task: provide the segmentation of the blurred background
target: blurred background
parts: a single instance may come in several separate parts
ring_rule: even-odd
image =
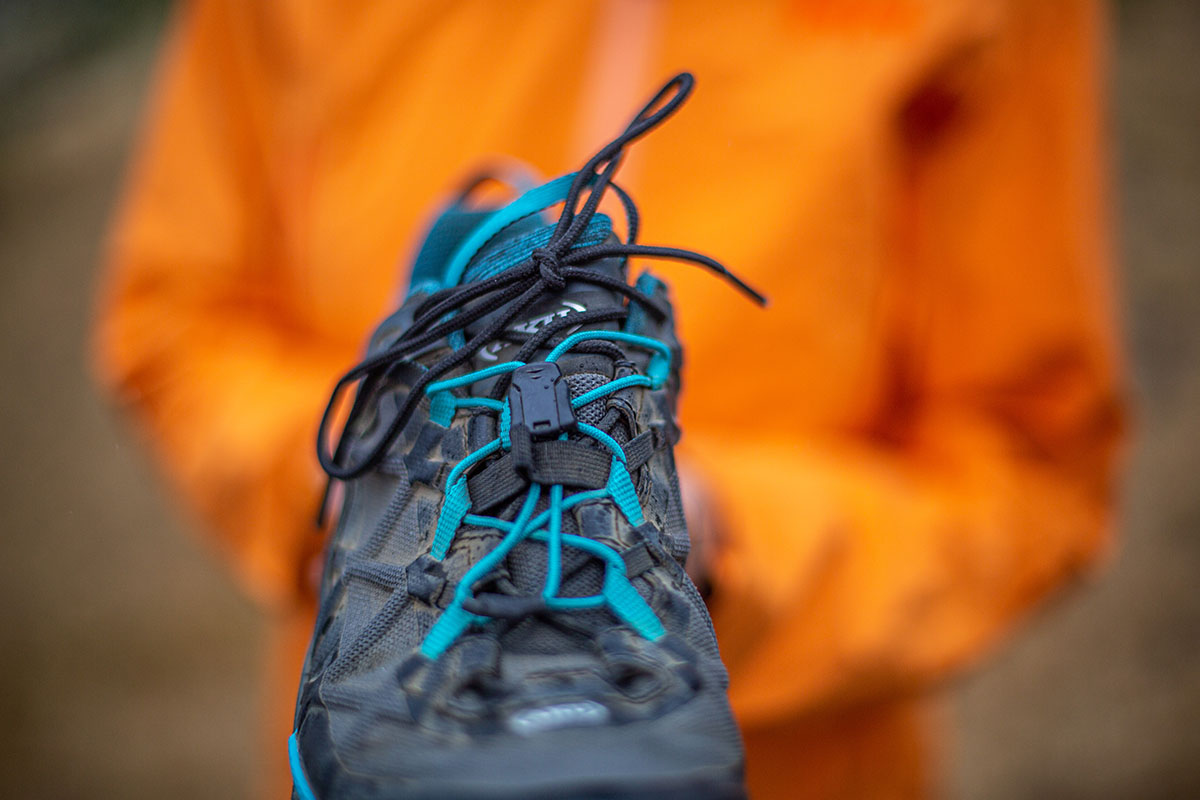
[[[119,188],[168,9],[164,2],[62,0],[53,4],[0,2],[0,318],[0,373],[3,379],[0,487],[0,784],[9,798],[237,798],[250,796],[257,741],[257,642],[263,622],[211,556],[171,513],[136,442],[98,398],[88,378],[86,336],[102,240]],[[943,780],[949,796],[960,798],[1200,798],[1200,413],[1200,4],[1174,0],[1137,0],[1113,6],[1116,29],[1112,124],[1116,135],[1126,338],[1136,384],[1139,436],[1129,464],[1121,552],[1105,575],[1065,596],[977,674],[952,689],[945,722],[953,728]]]

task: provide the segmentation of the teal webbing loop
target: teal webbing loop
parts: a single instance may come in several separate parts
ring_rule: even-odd
[[[449,427],[453,419],[455,408],[455,399],[446,389],[432,394],[428,393],[431,399],[430,404],[430,420],[443,427]]]
[[[438,519],[431,550],[432,557],[439,560],[444,558],[456,532],[470,508],[471,502],[466,479],[460,478],[447,486],[445,497]]]
[[[624,464],[614,457],[611,464],[607,488],[615,503],[631,524],[636,527],[644,522],[644,518],[631,477]]]
[[[443,286],[454,286],[460,281],[468,265],[481,248],[496,235],[513,223],[565,200],[569,189],[575,178],[575,173],[570,173],[528,191],[512,202],[494,212],[468,236],[455,252],[443,275]]]
[[[446,494],[439,516],[431,553],[434,558],[440,560],[445,557],[457,529],[470,508],[470,501],[465,474],[469,467],[501,449],[499,440],[493,440],[482,447],[468,455],[454,466],[446,480]]]

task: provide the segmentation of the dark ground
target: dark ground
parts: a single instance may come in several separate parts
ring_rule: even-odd
[[[171,514],[140,451],[97,398],[86,374],[85,339],[99,247],[128,154],[162,15],[126,2],[133,9],[116,32],[111,15],[99,15],[72,38],[23,18],[11,5],[0,7],[0,323],[0,373],[8,378],[0,395],[0,520],[0,795],[27,798],[231,798],[248,796],[256,745],[256,641],[263,623],[211,557]],[[1200,4],[1141,0],[1120,7],[1114,121],[1118,136],[1127,339],[1138,387],[1139,441],[1130,465],[1122,549],[1109,572],[1050,609],[983,671],[954,690],[951,719],[957,728],[946,778],[951,796],[965,798],[1200,798],[1200,489],[1200,55]]]

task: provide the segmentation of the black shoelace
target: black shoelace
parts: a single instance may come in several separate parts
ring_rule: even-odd
[[[661,321],[669,312],[661,302],[622,280],[585,267],[601,259],[632,256],[690,262],[716,273],[758,304],[765,305],[766,299],[716,260],[687,249],[637,244],[638,214],[630,196],[613,181],[627,146],[663,122],[680,107],[693,90],[694,78],[686,71],[669,80],[633,119],[624,132],[598,151],[573,178],[553,234],[545,246],[534,250],[527,261],[490,278],[433,291],[416,309],[412,325],[387,349],[361,361],[339,378],[323,415],[317,437],[318,460],[331,479],[350,480],[379,465],[391,443],[412,416],[429,385],[466,363],[491,341],[521,342],[517,360],[526,360],[567,328],[625,319],[629,307],[568,313],[531,334],[512,331],[508,326],[539,299],[561,292],[569,281],[579,281],[613,290]],[[413,384],[381,436],[355,460],[349,459],[352,422],[390,370],[442,345],[452,335],[464,342],[429,366]],[[609,188],[619,197],[628,221],[627,240],[575,248]],[[342,397],[356,385],[360,388],[336,447],[330,450],[330,427]],[[511,375],[501,375],[491,395],[500,400],[508,390]],[[463,338],[471,324],[493,313],[495,317],[468,339]],[[619,357],[621,351],[613,344],[595,343],[595,347],[612,349]]]

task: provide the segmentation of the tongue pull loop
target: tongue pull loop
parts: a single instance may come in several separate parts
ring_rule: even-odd
[[[511,203],[494,212],[467,237],[451,257],[442,279],[443,286],[448,287],[456,285],[462,280],[467,267],[477,253],[505,229],[517,222],[565,200],[570,189],[577,177],[575,173],[570,173],[526,192]],[[583,184],[589,184],[590,180],[584,179]]]
[[[513,373],[508,395],[511,418],[509,433],[515,470],[527,476],[534,466],[532,443],[534,439],[550,439],[575,429],[578,423],[571,401],[569,387],[556,363],[548,362],[533,362],[517,368]]]

